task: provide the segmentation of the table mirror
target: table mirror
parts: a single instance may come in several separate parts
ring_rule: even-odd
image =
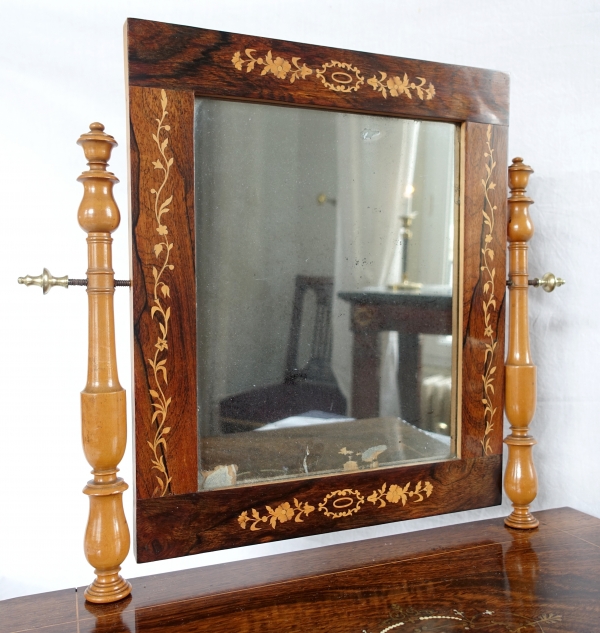
[[[508,78],[502,73],[130,19],[126,25],[130,134],[136,496],[136,556],[140,562],[500,504],[501,494]]]

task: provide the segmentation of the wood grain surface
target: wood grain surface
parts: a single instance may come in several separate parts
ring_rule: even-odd
[[[163,498],[139,500],[136,505],[137,543],[137,561],[142,562],[195,554],[201,552],[361,527],[499,504],[501,500],[501,456],[496,455],[466,460],[454,460],[436,463],[358,472],[260,485],[234,487]],[[239,520],[244,511],[252,518],[254,509],[261,516],[269,516],[269,507],[275,509],[287,503],[293,508],[295,499],[302,505],[307,503],[314,509],[310,514],[282,522],[260,521],[252,531],[250,522],[243,529]],[[395,502],[384,499],[385,506],[367,499],[386,483],[386,493],[393,484],[412,491],[419,482],[424,486],[428,481],[433,487],[430,497],[407,497],[405,504],[398,497]],[[333,502],[341,497],[354,500],[352,505],[345,507],[348,516],[332,517],[325,510],[335,513]],[[332,499],[325,498],[336,491],[345,492]]]
[[[136,482],[136,549],[139,560],[145,561],[255,543],[499,504],[502,434],[506,179],[508,80],[502,73],[264,39],[129,19],[127,27],[132,180]],[[463,304],[454,308],[462,311],[462,404],[459,461],[360,473],[197,493],[196,320],[193,149],[193,103],[196,95],[430,119],[463,122],[461,202],[464,210]],[[317,509],[303,519],[291,511],[295,503],[321,504],[327,494],[349,489],[368,495],[383,485],[424,486],[429,477],[441,480],[431,495],[419,503],[388,503],[380,510],[366,500],[359,509],[333,521]],[[270,527],[271,518],[242,530],[239,520],[243,512],[264,514],[266,506],[288,518]],[[173,158],[161,201],[171,196],[163,227],[158,226],[155,206],[165,161]],[[158,358],[170,378],[162,393],[155,385],[167,376],[152,370],[148,359]],[[169,306],[169,336],[160,330],[165,314],[154,312],[157,291],[163,311]],[[422,77],[436,87],[420,96],[413,78]],[[170,243],[172,271],[156,268]],[[168,420],[160,427],[159,408],[169,399]],[[163,297],[162,282],[169,286]]]
[[[128,19],[127,24],[128,66],[130,85],[168,89],[189,90],[200,96],[283,103],[331,109],[339,109],[416,118],[508,124],[509,77],[501,72],[366,53],[264,38],[133,19]],[[420,99],[415,89],[395,96],[386,88],[386,96],[367,82],[374,77],[385,85],[393,76],[403,80],[405,73],[410,83],[420,84],[418,77],[433,85],[436,92],[432,99]],[[264,59],[270,50],[273,57],[287,61],[291,68],[284,77],[269,72],[261,74],[267,65],[256,64],[249,73],[247,63],[239,71],[231,60],[238,51],[244,59],[249,59],[246,49],[254,50],[253,57]],[[291,83],[291,74],[295,69],[292,59],[312,70],[310,74]],[[349,66],[323,67],[333,61]],[[332,76],[336,71],[352,77],[352,82],[342,75]],[[350,89],[361,81],[356,72],[363,81],[356,90]]]
[[[0,633],[8,633],[14,631],[37,629],[44,627],[55,627],[54,630],[67,631],[77,631],[77,595],[74,589],[65,589],[57,591],[31,595],[4,601],[0,601]],[[53,633],[53,629],[49,629]]]
[[[596,632],[600,611],[600,545],[600,520],[574,510],[563,509],[538,512],[540,528],[527,532],[505,528],[501,519],[494,519],[184,571],[132,579],[133,596],[113,605],[92,605],[84,601],[82,589],[15,599],[0,603],[0,633],[29,630],[122,633],[165,631],[190,633],[311,631],[317,633],[379,633],[391,626],[402,631],[454,631],[477,630],[501,633]],[[71,609],[58,616],[54,605],[71,596]],[[44,625],[40,613],[49,614]]]
[[[467,123],[465,133],[465,163],[463,192],[464,210],[463,312],[462,353],[462,411],[461,420],[462,458],[474,457],[485,453],[483,443],[486,429],[485,400],[491,402],[493,416],[488,415],[493,426],[489,434],[490,441],[488,453],[502,455],[504,385],[505,296],[506,288],[506,230],[507,152],[508,128]],[[486,392],[484,382],[486,369],[493,370],[491,388]],[[487,168],[491,168],[488,184],[494,183],[494,187],[487,190],[489,202],[486,201],[485,183],[488,179]],[[487,347],[493,343],[495,347],[491,355],[487,356]],[[492,256],[482,253],[486,247],[492,250]],[[486,214],[492,226],[486,223]],[[496,303],[490,304],[492,296]],[[494,153],[490,157],[490,146]],[[488,235],[491,241],[485,242]],[[489,316],[486,322],[486,311]]]
[[[170,398],[165,426],[170,430],[158,450],[164,461],[170,482],[167,494],[181,494],[197,490],[195,260],[193,143],[193,95],[189,92],[167,91],[165,125],[169,126],[161,138],[168,138],[165,154],[173,160],[162,194],[163,203],[173,196],[161,221],[167,228],[168,242],[174,246],[169,253],[169,265],[161,279],[167,284],[168,293],[158,287],[158,297],[169,311],[168,342],[160,357],[166,359],[167,384],[162,373],[157,375],[166,398]],[[157,488],[156,476],[163,474],[152,466],[153,452],[148,443],[155,443],[157,420],[153,421],[156,398],[152,397],[151,390],[158,392],[157,381],[148,360],[155,357],[157,341],[163,337],[160,326],[164,321],[159,314],[152,315],[155,293],[154,271],[159,270],[164,259],[166,248],[157,254],[154,247],[161,242],[155,214],[155,195],[151,192],[158,190],[164,174],[153,163],[162,159],[154,137],[157,133],[157,121],[163,113],[161,90],[130,87],[129,94],[131,174],[132,279],[133,298],[136,498],[150,498]]]

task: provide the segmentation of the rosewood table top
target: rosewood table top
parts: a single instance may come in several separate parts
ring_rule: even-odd
[[[85,602],[82,588],[45,593],[0,602],[0,633],[37,630],[43,633],[126,632],[248,632],[357,633],[482,631],[511,633],[600,632],[600,520],[568,508],[538,512],[540,527],[529,532],[506,528],[500,518],[250,560],[132,579],[133,595],[113,605],[93,605]]]

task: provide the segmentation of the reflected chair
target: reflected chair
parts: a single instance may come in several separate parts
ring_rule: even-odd
[[[313,410],[346,415],[346,400],[339,389],[331,367],[332,337],[331,314],[332,309],[333,281],[331,277],[297,275],[296,279],[291,321],[283,383],[256,388],[224,398],[219,404],[221,431],[227,433],[253,430],[269,423]],[[314,325],[309,360],[302,368],[298,368],[300,342],[302,326],[311,316],[305,308],[308,291],[314,293],[315,301]]]

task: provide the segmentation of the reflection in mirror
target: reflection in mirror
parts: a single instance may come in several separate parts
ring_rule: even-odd
[[[199,465],[199,487],[203,489],[397,465],[401,463],[437,461],[454,457],[455,421],[452,328],[454,269],[458,133],[456,125],[198,98],[195,113]]]

